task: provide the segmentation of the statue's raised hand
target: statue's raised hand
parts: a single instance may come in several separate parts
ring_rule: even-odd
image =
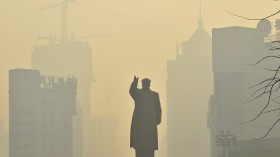
[[[135,77],[137,76],[135,74],[133,82],[138,82],[139,77]]]

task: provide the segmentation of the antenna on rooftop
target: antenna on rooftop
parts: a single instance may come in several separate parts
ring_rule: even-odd
[[[203,25],[202,14],[202,9],[201,4],[202,6],[201,1],[202,0],[199,0],[199,13],[198,26],[202,26]]]

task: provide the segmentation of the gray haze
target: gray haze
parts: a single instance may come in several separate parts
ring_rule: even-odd
[[[247,88],[271,75],[264,71],[262,65],[250,66],[246,63],[253,63],[270,52],[267,47],[270,30],[266,23],[257,27],[258,21],[246,21],[227,14],[224,9],[253,17],[267,15],[275,10],[275,2],[259,1],[203,1],[201,12],[197,0],[160,1],[98,0],[68,1],[68,15],[61,11],[62,1],[51,0],[45,1],[11,1],[2,2],[1,8],[3,12],[0,16],[3,21],[0,27],[2,45],[0,49],[0,84],[0,157],[8,157],[9,148],[11,157],[29,156],[44,157],[66,156],[71,157],[127,157],[134,156],[134,150],[129,147],[129,134],[134,102],[130,97],[128,90],[134,74],[142,79],[147,77],[152,80],[151,89],[159,93],[162,106],[162,121],[158,128],[158,138],[159,150],[155,152],[157,157],[206,156],[210,157],[227,156],[235,157],[261,156],[270,157],[279,156],[280,141],[279,126],[275,127],[265,139],[257,141],[250,139],[263,136],[279,116],[278,112],[266,114],[256,121],[242,125],[240,123],[254,117],[265,102],[267,98],[244,104],[253,92]],[[47,95],[37,92],[44,90],[43,76],[58,78],[74,76],[77,80],[76,95],[69,96],[67,90],[58,91],[49,90]],[[23,71],[26,76],[34,72],[38,78],[28,83],[19,76],[15,77],[9,76],[9,71]],[[28,87],[14,93],[14,89],[35,84],[36,92]],[[51,111],[51,104],[65,107]],[[269,62],[268,67],[275,68],[276,62]],[[269,109],[279,108],[276,102]],[[52,133],[51,128],[60,128]],[[75,113],[69,112],[75,107]],[[65,124],[65,115],[66,111],[67,124]],[[17,81],[10,81],[10,89],[8,79]],[[57,96],[51,98],[52,93]],[[58,144],[51,144],[57,140]],[[42,7],[44,11],[39,12]]]

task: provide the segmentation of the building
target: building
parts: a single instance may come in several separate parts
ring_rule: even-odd
[[[4,153],[4,146],[5,148],[4,144],[5,145],[4,137],[5,131],[4,127],[4,123],[3,119],[0,119],[0,156],[4,156],[3,151]]]
[[[47,75],[51,75],[64,76],[71,75],[76,77],[79,81],[77,88],[77,104],[81,110],[75,118],[74,123],[74,128],[78,134],[75,134],[76,137],[73,138],[79,143],[75,143],[74,150],[76,157],[90,157],[91,147],[93,141],[90,141],[93,132],[90,128],[91,122],[91,99],[90,101],[91,93],[91,84],[93,80],[93,76],[92,53],[91,48],[87,42],[81,41],[71,41],[73,40],[67,42],[58,44],[52,44],[35,47],[32,53],[32,69],[39,69],[42,74]],[[81,124],[82,122],[82,130],[80,130]]]
[[[175,60],[168,60],[167,65],[168,78],[166,82],[167,86],[167,148],[169,157],[196,156],[209,156],[209,133],[207,126],[206,115],[209,97],[211,96],[212,92],[213,77],[211,65],[212,65],[211,46],[211,37],[205,30],[203,27],[203,22],[200,18],[198,22],[198,26],[196,30],[190,38],[182,43],[182,53],[178,52]]]
[[[258,23],[257,28],[236,27],[232,27],[213,29],[212,36],[213,63],[214,81],[214,93],[209,102],[208,125],[210,129],[211,145],[211,157],[225,156],[225,152],[223,147],[217,145],[218,135],[222,135],[222,132],[230,131],[231,134],[237,136],[237,145],[229,147],[228,155],[236,157],[251,156],[264,156],[260,151],[272,153],[266,153],[265,157],[273,157],[279,156],[279,150],[280,134],[280,127],[275,127],[273,131],[263,140],[256,141],[250,138],[258,138],[262,137],[279,117],[279,113],[273,113],[265,114],[253,122],[242,124],[241,123],[252,119],[255,115],[259,113],[262,106],[264,106],[267,100],[267,97],[262,97],[254,101],[249,101],[255,96],[251,97],[250,96],[259,89],[257,88],[248,88],[266,79],[270,76],[270,71],[262,70],[265,68],[275,68],[276,62],[273,60],[253,66],[249,66],[248,64],[254,64],[271,52],[268,48],[268,44],[263,41],[271,31],[271,23],[267,20],[263,20]],[[275,107],[276,103],[272,103],[272,108]]]
[[[67,77],[67,78],[48,76],[41,76],[38,70],[17,69],[9,70],[9,132],[10,130],[9,139],[10,140],[9,147],[9,153],[10,157],[73,157],[73,118],[76,113],[77,80],[73,77]]]
[[[93,134],[91,141],[94,141],[93,145],[91,146],[92,148],[93,156],[100,157],[109,157],[116,156],[117,152],[117,140],[116,136],[117,134],[116,130],[117,130],[118,121],[116,117],[112,116],[94,116],[92,120],[91,130],[95,131],[91,134]]]
[[[4,120],[2,119],[0,119],[0,156],[2,157],[6,157],[10,156],[8,154],[9,151],[8,150],[8,131],[5,129],[4,124]]]
[[[269,138],[271,139],[255,140],[239,140],[235,147],[231,148],[229,151],[229,155],[233,157],[275,157],[279,156],[280,150],[279,151],[280,146],[280,142],[279,138]]]
[[[65,0],[58,4],[41,8],[41,11],[47,10],[55,8],[60,7],[62,12],[61,17],[61,33],[60,37],[56,37],[51,35],[46,37],[40,36],[39,35],[38,39],[45,39],[49,40],[49,44],[35,47],[32,53],[32,68],[40,70],[41,73],[45,75],[53,75],[62,76],[71,75],[76,77],[79,81],[77,88],[77,101],[78,109],[77,116],[75,116],[74,123],[73,131],[75,132],[74,136],[74,157],[92,157],[91,150],[91,146],[93,141],[90,141],[91,135],[92,130],[90,130],[91,120],[91,105],[90,101],[91,93],[91,83],[93,80],[92,52],[88,42],[81,41],[77,41],[73,32],[70,38],[68,30],[68,16],[67,11],[69,4],[74,1]],[[60,42],[56,42],[59,38]]]
[[[73,122],[73,144],[74,142],[73,149],[73,156],[76,157],[83,157],[83,148],[82,150],[83,142],[83,121],[82,110],[80,106],[78,105],[76,105],[77,111],[77,115],[74,117]]]

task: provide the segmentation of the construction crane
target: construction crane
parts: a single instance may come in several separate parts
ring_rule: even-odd
[[[62,2],[58,3],[55,4],[47,7],[41,8],[40,11],[43,11],[55,8],[59,6],[63,7],[62,8],[62,19],[61,17],[62,22],[61,35],[61,44],[62,44],[66,43],[68,38],[67,34],[68,30],[67,25],[67,13],[68,3],[73,2],[75,2],[75,0],[63,0]]]

